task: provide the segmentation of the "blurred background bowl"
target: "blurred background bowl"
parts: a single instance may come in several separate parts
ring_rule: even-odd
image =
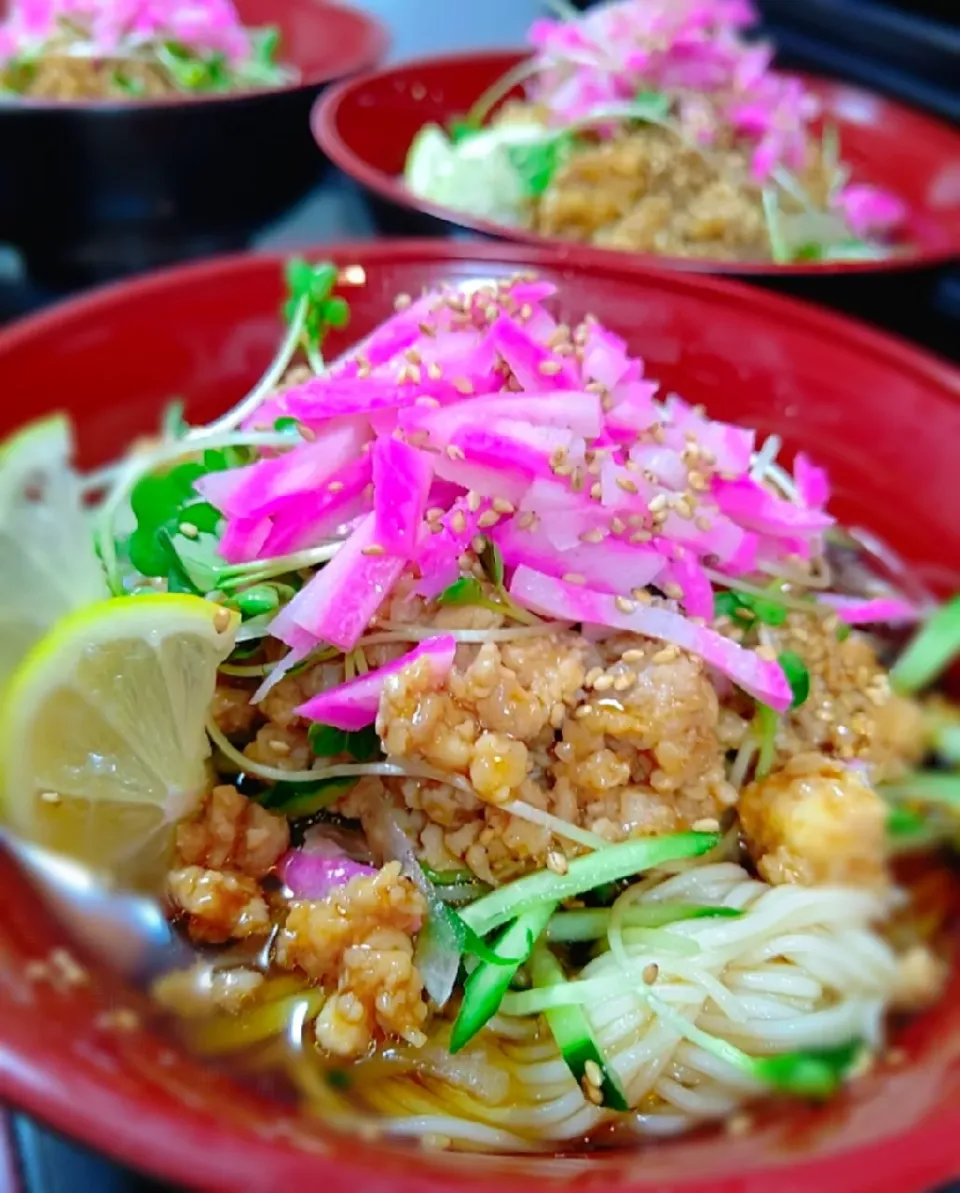
[[[315,106],[311,122],[320,148],[363,191],[379,231],[389,235],[447,235],[463,228],[497,238],[556,246],[565,257],[607,262],[612,255],[645,268],[668,268],[743,277],[809,298],[851,308],[869,316],[870,303],[883,305],[890,299],[883,287],[895,286],[902,302],[929,286],[931,274],[960,254],[960,135],[947,125],[883,97],[846,84],[806,75],[806,79],[823,104],[825,116],[838,126],[844,159],[853,167],[855,178],[889,188],[907,202],[910,212],[905,238],[909,246],[903,254],[889,260],[848,263],[777,265],[627,254],[491,223],[416,197],[401,179],[406,154],[415,133],[426,122],[445,123],[464,114],[492,83],[526,56],[521,50],[439,55],[368,72],[331,89]],[[373,114],[388,110],[391,119],[375,119]]]
[[[902,1063],[882,1063],[826,1107],[771,1105],[750,1134],[714,1130],[646,1147],[563,1157],[482,1157],[404,1146],[387,1138],[351,1138],[190,1056],[160,1031],[143,997],[95,970],[81,987],[32,980],[30,966],[69,941],[38,904],[23,876],[0,851],[0,1097],[118,1159],[191,1188],[249,1193],[318,1189],[326,1193],[572,1193],[663,1193],[667,1189],[691,1193],[927,1193],[957,1172],[960,1131],[960,957],[949,989],[938,1007],[895,1030]],[[615,254],[600,264],[565,263],[547,250],[522,245],[409,242],[329,246],[311,255],[365,268],[367,284],[347,291],[353,323],[326,346],[333,357],[392,312],[395,294],[439,283],[499,279],[531,267],[558,287],[551,309],[569,324],[592,312],[647,360],[647,373],[712,413],[783,436],[787,455],[801,447],[830,470],[839,518],[879,534],[940,589],[954,587],[960,575],[960,524],[955,517],[956,445],[960,438],[960,375],[955,368],[852,322],[749,288],[690,274],[630,271]],[[236,402],[267,365],[282,333],[279,311],[284,289],[281,258],[249,256],[193,265],[114,286],[52,309],[0,334],[0,371],[9,400],[0,409],[0,436],[26,417],[61,407],[76,417],[82,464],[93,468],[155,428],[170,397],[181,395],[190,420],[206,420]],[[121,1030],[117,1010],[142,1011],[138,1026]],[[74,1181],[63,1189],[108,1188]]]
[[[64,289],[215,252],[246,247],[257,231],[289,210],[318,181],[323,164],[317,157],[308,126],[310,106],[328,82],[378,64],[388,50],[388,34],[375,19],[352,9],[313,0],[237,0],[237,7],[245,26],[277,25],[281,31],[280,59],[299,70],[298,83],[273,90],[152,101],[56,103],[25,100],[0,104],[0,240],[17,246],[34,281]]]

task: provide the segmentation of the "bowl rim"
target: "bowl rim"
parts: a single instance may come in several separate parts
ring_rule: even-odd
[[[60,114],[83,113],[99,118],[119,119],[126,113],[150,112],[171,109],[192,109],[196,106],[217,107],[299,93],[308,93],[329,83],[351,77],[361,72],[372,74],[386,56],[392,42],[392,36],[384,23],[368,12],[331,0],[315,0],[313,7],[319,15],[332,11],[344,19],[353,21],[360,38],[356,51],[337,65],[324,70],[311,71],[281,86],[261,88],[245,88],[225,93],[204,93],[118,100],[114,99],[87,99],[68,101],[51,99],[21,98],[3,108],[2,115],[19,114]]]
[[[427,1152],[417,1153],[418,1163],[384,1169],[383,1160],[404,1155],[395,1145],[389,1152],[367,1147],[307,1152],[278,1131],[272,1137],[221,1117],[197,1116],[185,1124],[182,1106],[154,1106],[145,1094],[127,1094],[110,1073],[95,1068],[73,1051],[36,1057],[43,1047],[8,1035],[0,1022],[0,1098],[117,1161],[207,1190],[273,1192],[288,1180],[326,1182],[331,1193],[343,1193],[363,1178],[369,1193],[437,1193],[453,1184],[452,1171]],[[399,262],[451,263],[471,261],[560,270],[645,284],[666,293],[701,297],[836,341],[938,392],[945,401],[960,402],[960,368],[862,323],[792,298],[724,279],[626,265],[614,255],[602,263],[563,258],[544,245],[413,240],[331,242],[307,250],[312,258],[359,259],[368,270]],[[956,1144],[960,1110],[952,1111],[952,1120],[923,1124],[900,1137],[779,1166],[735,1173],[718,1180],[709,1175],[664,1185],[619,1185],[619,1193],[669,1193],[755,1193],[761,1176],[775,1174],[781,1193],[805,1193],[819,1181],[819,1193],[845,1193],[852,1183],[862,1193],[867,1187],[853,1178],[867,1170],[885,1173],[884,1193],[920,1193],[953,1176],[960,1166]],[[107,285],[66,300],[0,331],[0,368],[5,355],[55,332],[65,319],[96,316],[120,303],[150,301],[152,296],[215,278],[220,284],[240,275],[273,268],[279,273],[288,254],[273,252],[218,257]],[[498,1160],[474,1173],[467,1166],[455,1178],[467,1193],[479,1193],[498,1177]],[[610,1185],[587,1180],[588,1187],[613,1193]],[[551,1180],[543,1181],[544,1191],[560,1187]],[[922,1149],[923,1184],[916,1159]]]
[[[337,83],[315,102],[311,115],[311,129],[321,150],[343,173],[369,191],[399,207],[424,214],[451,225],[472,230],[497,239],[537,246],[567,246],[584,260],[603,262],[626,256],[639,268],[668,269],[689,273],[710,273],[728,277],[832,277],[909,271],[946,264],[960,256],[960,242],[877,261],[778,264],[770,262],[733,262],[643,254],[567,241],[522,229],[510,228],[413,195],[399,178],[387,174],[358,155],[341,135],[338,124],[340,110],[345,101],[371,83],[408,71],[510,59],[517,61],[529,56],[529,50],[516,47],[429,55],[377,66]],[[953,133],[947,124],[905,104],[841,80],[808,72],[785,72],[820,85],[841,86],[852,96],[859,96],[935,128],[940,136]],[[960,154],[960,135],[956,135],[957,149]]]

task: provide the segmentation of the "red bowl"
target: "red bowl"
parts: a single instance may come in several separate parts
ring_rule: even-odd
[[[142,1005],[137,995],[98,973],[84,988],[62,990],[28,980],[27,965],[64,941],[11,864],[0,856],[0,1096],[119,1160],[193,1187],[246,1193],[321,1188],[327,1193],[442,1193],[525,1192],[533,1181],[542,1193],[563,1189],[711,1193],[752,1193],[767,1187],[791,1193],[923,1193],[960,1171],[960,969],[943,1004],[902,1033],[906,1064],[875,1071],[831,1107],[773,1116],[746,1139],[716,1131],[647,1149],[584,1158],[471,1158],[337,1136],[203,1066],[150,1030],[118,1031],[103,1020],[105,1010]],[[341,265],[359,263],[367,270],[367,287],[352,292],[352,336],[362,336],[391,310],[393,295],[439,281],[504,276],[520,268],[533,268],[559,285],[558,314],[568,323],[591,311],[627,339],[665,385],[725,416],[782,434],[789,450],[803,446],[832,470],[840,518],[881,535],[943,588],[960,581],[960,525],[956,518],[956,445],[960,440],[960,374],[899,342],[794,302],[707,278],[626,270],[612,257],[601,267],[559,262],[552,253],[523,246],[461,246],[412,242],[334,246],[323,251]],[[78,420],[83,464],[101,464],[138,434],[152,430],[171,395],[183,395],[193,419],[209,417],[235,401],[266,365],[278,340],[282,283],[279,257],[245,257],[205,263],[102,290],[0,333],[0,372],[6,393],[17,396],[0,412],[0,433],[22,419],[66,406]]]
[[[383,26],[359,10],[314,0],[236,0],[240,16],[246,26],[277,25],[281,32],[281,56],[298,69],[300,78],[288,86],[257,91],[152,100],[64,102],[24,100],[0,105],[0,239],[15,244],[23,254],[32,280],[56,288],[84,285],[159,265],[245,247],[255,232],[288,211],[318,181],[321,171],[309,129],[309,110],[320,92],[331,81],[377,65],[385,54],[390,40]],[[57,147],[38,155],[38,143]]]
[[[527,55],[518,50],[430,57],[366,73],[331,89],[317,104],[312,115],[313,132],[324,153],[373,197],[375,214],[386,232],[431,232],[443,225],[458,225],[501,239],[561,246],[565,257],[605,262],[624,253],[501,226],[413,196],[401,180],[405,157],[416,131],[427,122],[445,123],[464,114],[492,83]],[[905,235],[912,250],[889,260],[822,264],[741,263],[630,254],[632,260],[646,267],[668,267],[689,271],[761,277],[816,277],[858,274],[935,265],[960,255],[960,136],[948,126],[872,93],[825,79],[810,77],[806,80],[823,105],[824,115],[838,126],[844,156],[860,179],[891,189],[907,203],[910,213]]]

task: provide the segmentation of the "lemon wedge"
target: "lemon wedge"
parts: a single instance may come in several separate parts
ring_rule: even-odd
[[[0,709],[2,808],[4,819],[17,833],[48,848],[69,855],[134,887],[152,885],[168,856],[174,825],[196,808],[207,787],[209,747],[205,726],[219,666],[232,649],[239,617],[197,596],[158,594],[102,600],[63,619],[28,653],[11,681]]]
[[[0,691],[32,644],[65,614],[107,596],[107,587],[94,550],[90,527],[83,507],[80,478],[71,466],[73,447],[70,423],[65,416],[55,415],[27,426],[0,445]]]

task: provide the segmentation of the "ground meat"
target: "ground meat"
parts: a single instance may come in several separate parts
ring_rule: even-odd
[[[885,844],[886,806],[856,771],[816,753],[797,755],[765,779],[749,784],[740,795],[739,814],[747,846],[760,874],[773,884],[796,883],[807,885],[835,883],[874,887],[886,883]]]
[[[316,1022],[316,1037],[321,1046],[340,1057],[363,1056],[378,1038],[399,1037],[416,1046],[426,1041],[422,1030],[428,1014],[419,973],[413,963],[413,939],[426,915],[423,898],[410,881],[401,876],[399,863],[392,861],[371,877],[357,877],[325,899],[294,904],[277,939],[276,959],[284,967],[302,969],[311,979],[332,991]]]
[[[220,785],[211,791],[197,817],[178,826],[176,842],[179,857],[185,864],[215,870],[229,870],[258,879],[269,873],[289,845],[289,827],[286,819],[266,810],[237,792],[234,786]]]
[[[635,834],[668,832],[720,816],[737,796],[724,777],[725,747],[719,739],[719,702],[702,661],[674,649],[620,634],[598,647],[579,635],[565,631],[483,646],[466,667],[457,666],[440,689],[425,665],[409,669],[387,682],[377,723],[389,757],[416,759],[457,777],[454,783],[426,780],[378,783],[376,799],[387,797],[419,816],[415,828],[428,863],[440,869],[464,863],[486,882],[502,880],[542,862],[552,845],[550,829],[503,811],[499,806],[513,798],[615,841]],[[362,801],[354,794],[342,810],[363,816]]]
[[[183,916],[191,938],[198,942],[223,943],[231,939],[239,939],[268,933],[271,926],[269,910],[256,880],[243,875],[190,865],[171,871],[168,877],[168,892],[174,912]]]
[[[777,651],[792,650],[804,660],[810,676],[810,694],[805,702],[784,719],[777,741],[779,756],[784,759],[812,749],[843,760],[859,760],[869,764],[874,782],[894,778],[920,759],[924,749],[923,713],[915,702],[892,695],[886,670],[881,666],[870,641],[857,631],[838,638],[836,621],[792,612],[783,628],[771,633]]]
[[[211,714],[215,724],[228,738],[245,736],[251,733],[259,718],[259,712],[257,706],[251,703],[251,694],[250,689],[219,684],[216,690],[211,709]]]
[[[165,975],[153,985],[152,994],[162,1006],[182,1017],[201,1018],[219,1011],[236,1014],[257,994],[264,982],[264,975],[258,971],[241,966],[219,968],[199,960],[195,965],[188,969],[174,971]]]
[[[759,189],[750,184],[747,153],[737,148],[722,145],[704,151],[684,144],[674,133],[652,125],[622,131],[610,140],[579,147],[558,171],[535,208],[534,225],[540,232],[626,250],[731,260],[769,259],[770,249]]]

